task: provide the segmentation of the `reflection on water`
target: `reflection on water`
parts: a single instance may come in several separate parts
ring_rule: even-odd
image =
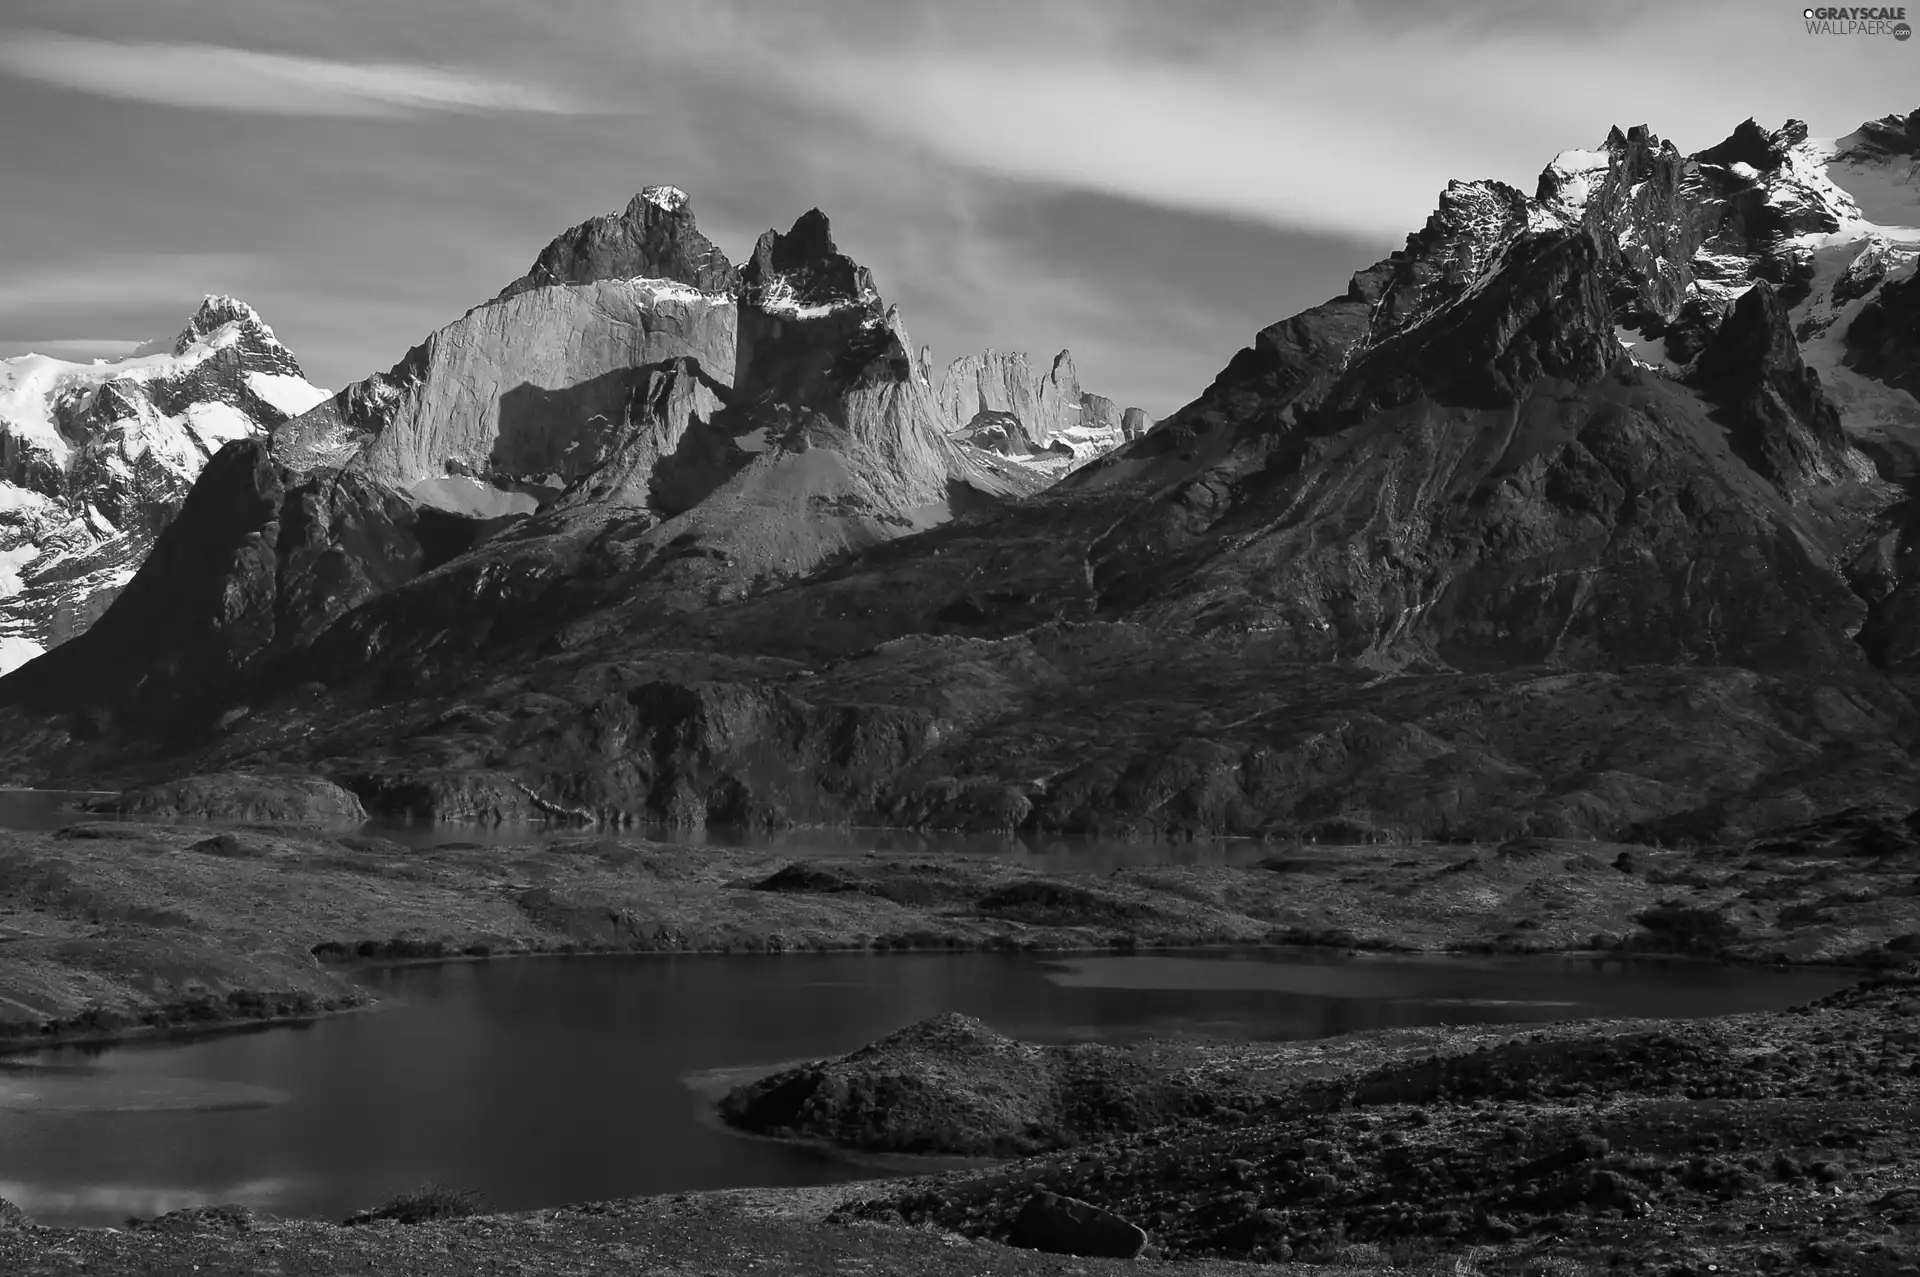
[[[57,791],[6,789],[0,788],[0,828],[43,831],[55,830],[78,821],[102,818],[81,810],[83,803],[113,796],[110,791]]]
[[[79,1065],[53,1067],[0,1061],[0,1110],[98,1113],[179,1110],[204,1111],[265,1106],[286,1101],[286,1092],[240,1082],[174,1077],[130,1078]]]
[[[930,1014],[963,1011],[1012,1036],[1044,1041],[1123,1041],[1153,1035],[1261,1040],[1311,1037],[1389,1025],[1542,1021],[1579,1016],[1691,1015],[1792,1005],[1845,985],[1846,973],[1586,959],[1420,959],[1301,954],[1046,957],[977,953],[564,958],[401,968],[366,974],[389,1008],[307,1026],[99,1051],[48,1050],[0,1079],[72,1088],[48,1104],[0,1103],[0,1191],[46,1223],[101,1224],[194,1202],[241,1201],[280,1213],[337,1218],[428,1179],[480,1191],[498,1209],[520,1209],[614,1196],[738,1186],[820,1184],[886,1173],[892,1168],[819,1149],[736,1137],[706,1112],[716,1072],[844,1053]],[[234,1108],[217,1100],[272,1095],[273,1100]],[[166,1104],[155,1099],[193,1097],[214,1103]]]
[[[688,829],[645,825],[618,830],[543,823],[477,824],[380,819],[319,830],[321,834],[375,836],[417,849],[523,845],[606,836],[627,836],[678,845],[756,849],[799,856],[863,853],[1007,857],[1038,869],[1074,869],[1103,872],[1122,867],[1156,865],[1249,865],[1273,854],[1273,848],[1248,840],[1110,840],[1038,835],[991,835],[860,828],[765,830]],[[122,819],[111,814],[86,812],[81,804],[112,795],[77,791],[0,790],[0,828],[49,831],[84,821]]]
[[[269,1214],[292,1193],[293,1186],[289,1181],[265,1180],[197,1187],[158,1187],[123,1184],[101,1184],[73,1187],[50,1187],[35,1182],[0,1179],[0,1198],[11,1202],[37,1221],[49,1222],[64,1219],[82,1219],[116,1226],[130,1216],[148,1217],[183,1208],[214,1203],[245,1205]]]

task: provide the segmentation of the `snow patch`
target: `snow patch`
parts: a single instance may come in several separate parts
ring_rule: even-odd
[[[507,491],[468,476],[448,476],[443,478],[428,478],[417,481],[408,488],[409,495],[421,505],[470,517],[491,518],[517,513],[529,515],[538,509],[538,500],[530,494]]]
[[[250,371],[245,374],[246,384],[254,395],[288,417],[297,417],[331,397],[331,392],[314,386],[303,378],[291,375]]]
[[[677,212],[686,206],[689,198],[683,190],[670,185],[649,185],[640,192],[640,198],[668,212]]]
[[[31,450],[45,454],[63,470],[70,464],[71,447],[55,426],[54,403],[65,384],[98,365],[82,365],[32,353],[0,361],[0,428]]]
[[[186,428],[210,455],[229,442],[254,436],[260,433],[258,425],[231,405],[221,402],[198,402],[188,406],[185,415]]]
[[[1664,337],[1647,339],[1636,330],[1615,326],[1615,338],[1637,366],[1668,373],[1677,374],[1683,370],[1668,354]]]
[[[19,572],[41,555],[38,546],[29,543],[0,550],[0,600],[19,594],[25,587]]]
[[[1573,149],[1559,153],[1547,167],[1555,179],[1552,203],[1564,211],[1576,213],[1583,211],[1592,195],[1611,168],[1612,158],[1610,152]]]
[[[1838,140],[1820,140],[1817,151],[1825,158],[1827,179],[1850,195],[1863,217],[1884,225],[1920,225],[1920,159],[1901,156],[1880,156],[1857,151],[1861,136],[1854,134]],[[1817,145],[1810,139],[1808,147]]]
[[[679,281],[661,278],[635,277],[624,281],[627,286],[637,292],[645,294],[650,302],[656,303],[664,301],[687,303],[718,303],[731,301],[730,297],[723,294],[709,294]]]
[[[877,295],[865,288],[856,296],[813,305],[800,304],[789,279],[778,275],[758,290],[754,303],[764,312],[784,318],[795,319],[809,319],[820,318],[843,310],[871,306],[878,300]]]
[[[39,516],[64,513],[57,502],[41,493],[0,480],[0,514],[20,514]]]
[[[44,649],[30,640],[18,636],[6,635],[0,637],[0,676],[9,673],[42,654]]]

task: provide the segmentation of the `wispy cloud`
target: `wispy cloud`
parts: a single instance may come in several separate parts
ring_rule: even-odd
[[[117,359],[129,355],[145,343],[134,339],[114,339],[61,338],[51,339],[0,340],[0,358],[29,352],[67,360]]]
[[[103,254],[63,265],[20,270],[0,269],[0,323],[19,328],[25,323],[52,318],[132,311],[158,306],[180,306],[183,317],[206,293],[222,291],[244,292],[271,272],[265,262],[246,254],[200,253],[154,253],[150,254]]]
[[[846,126],[934,154],[977,173],[1321,232],[1395,239],[1421,224],[1448,179],[1494,177],[1530,189],[1541,168],[1562,148],[1597,144],[1610,126],[1649,122],[1687,148],[1711,144],[1751,111],[1777,124],[1789,110],[1811,119],[1839,92],[1813,73],[1826,51],[1812,48],[1792,21],[1751,21],[1723,2],[1710,12],[1664,13],[1655,30],[1635,2],[1602,3],[1604,22],[1527,0],[1497,0],[1439,9],[1384,0],[1308,7],[1231,3],[1154,6],[1111,0],[1060,0],[1018,12],[901,5],[866,13],[865,23],[827,21],[816,8],[735,0],[628,0],[628,13],[644,54],[773,87],[794,103],[836,113]],[[1809,68],[1779,93],[1739,70],[1741,57]],[[1891,74],[1883,44],[1846,84],[1851,95],[1868,98],[1867,80]],[[1646,71],[1631,96],[1622,94],[1617,68],[1630,63]],[[1718,56],[1705,66],[1696,51],[1710,45]]]
[[[429,112],[525,112],[574,115],[586,108],[561,93],[468,69],[406,63],[341,61],[199,43],[131,43],[50,33],[0,31],[0,70],[21,77],[111,98],[197,109],[304,116],[377,117]]]

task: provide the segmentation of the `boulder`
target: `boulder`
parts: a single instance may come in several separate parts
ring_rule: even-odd
[[[190,1236],[196,1234],[214,1234],[235,1235],[249,1233],[257,1227],[257,1219],[251,1208],[240,1205],[209,1205],[183,1208],[150,1218],[130,1218],[127,1222],[130,1231],[175,1236]]]
[[[1014,1218],[1008,1240],[1011,1245],[1051,1253],[1091,1258],[1137,1259],[1147,1247],[1149,1238],[1144,1230],[1109,1211],[1080,1200],[1043,1190],[1036,1192]]]

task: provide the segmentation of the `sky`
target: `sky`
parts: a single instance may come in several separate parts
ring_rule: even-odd
[[[1800,6],[1771,0],[1713,3],[1337,0],[171,0],[6,0],[0,27],[0,354],[112,355],[180,327],[203,293],[230,292],[253,303],[317,383],[335,388],[391,365],[423,337],[520,276],[552,236],[661,182],[688,190],[701,228],[737,261],[761,231],[821,207],[842,250],[866,265],[937,364],[989,347],[1045,357],[1071,347],[1084,387],[1161,417],[1195,396],[1258,329],[1333,295],[1422,224],[1448,179],[1496,178],[1527,189],[1558,150],[1596,146],[1611,126],[1645,123],[1687,152],[1713,144],[1749,115],[1771,128],[1794,116],[1825,137],[1920,106],[1920,39],[1808,35]]]

